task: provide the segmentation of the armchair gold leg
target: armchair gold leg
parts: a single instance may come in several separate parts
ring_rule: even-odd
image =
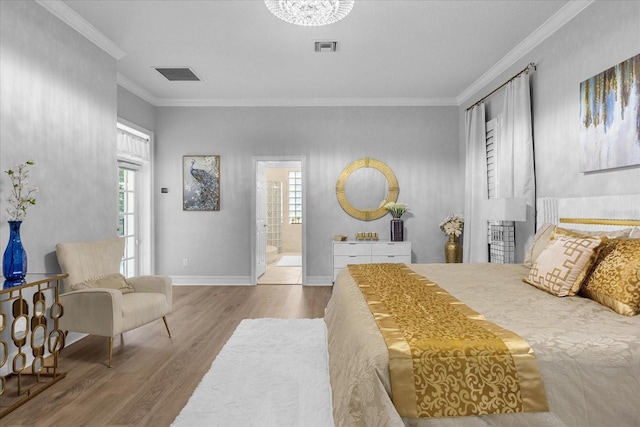
[[[167,331],[170,338],[171,338],[171,333],[169,329],[167,321],[166,316],[163,316],[163,320]]]
[[[113,337],[109,337],[109,344],[108,363],[108,367],[111,368],[112,360],[113,342]]]

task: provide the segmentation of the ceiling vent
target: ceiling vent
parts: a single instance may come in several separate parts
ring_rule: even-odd
[[[193,72],[189,67],[154,67],[157,71],[170,81],[201,81]]]
[[[324,53],[337,52],[338,48],[338,42],[336,41],[316,41],[315,44],[315,52],[322,53]]]

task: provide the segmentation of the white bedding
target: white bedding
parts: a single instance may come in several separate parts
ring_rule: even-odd
[[[346,268],[339,275],[324,318],[327,323],[335,422],[340,426],[469,426],[564,426],[569,427],[602,426],[631,427],[640,426],[640,316],[628,317],[622,316],[595,302],[581,297],[557,298],[521,281],[529,269],[521,265],[495,264],[414,264],[409,266],[415,271],[433,281],[489,320],[520,335],[535,351],[551,411],[546,413],[508,414],[471,417],[407,420],[402,420],[394,409],[389,396],[388,351],[366,303]]]

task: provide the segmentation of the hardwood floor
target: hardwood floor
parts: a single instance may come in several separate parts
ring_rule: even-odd
[[[0,420],[2,427],[15,426],[169,426],[185,404],[218,353],[241,321],[246,318],[313,318],[322,317],[331,293],[331,287],[305,287],[298,285],[260,285],[256,286],[175,286],[173,290],[173,313],[167,317],[172,337],[168,337],[162,320],[123,334],[124,344],[118,336],[114,341],[113,368],[106,366],[108,338],[89,336],[65,348],[61,353],[60,368],[68,376]]]

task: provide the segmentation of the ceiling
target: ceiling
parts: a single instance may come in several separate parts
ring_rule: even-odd
[[[324,27],[301,27],[284,22],[272,15],[261,0],[202,1],[40,0],[41,4],[87,36],[117,59],[118,83],[155,105],[459,105],[587,6],[591,1],[522,0],[514,1],[357,0],[350,14],[339,22]],[[202,81],[196,82],[170,82],[155,70],[155,66],[189,66]],[[338,41],[338,53],[315,53],[314,41]]]

